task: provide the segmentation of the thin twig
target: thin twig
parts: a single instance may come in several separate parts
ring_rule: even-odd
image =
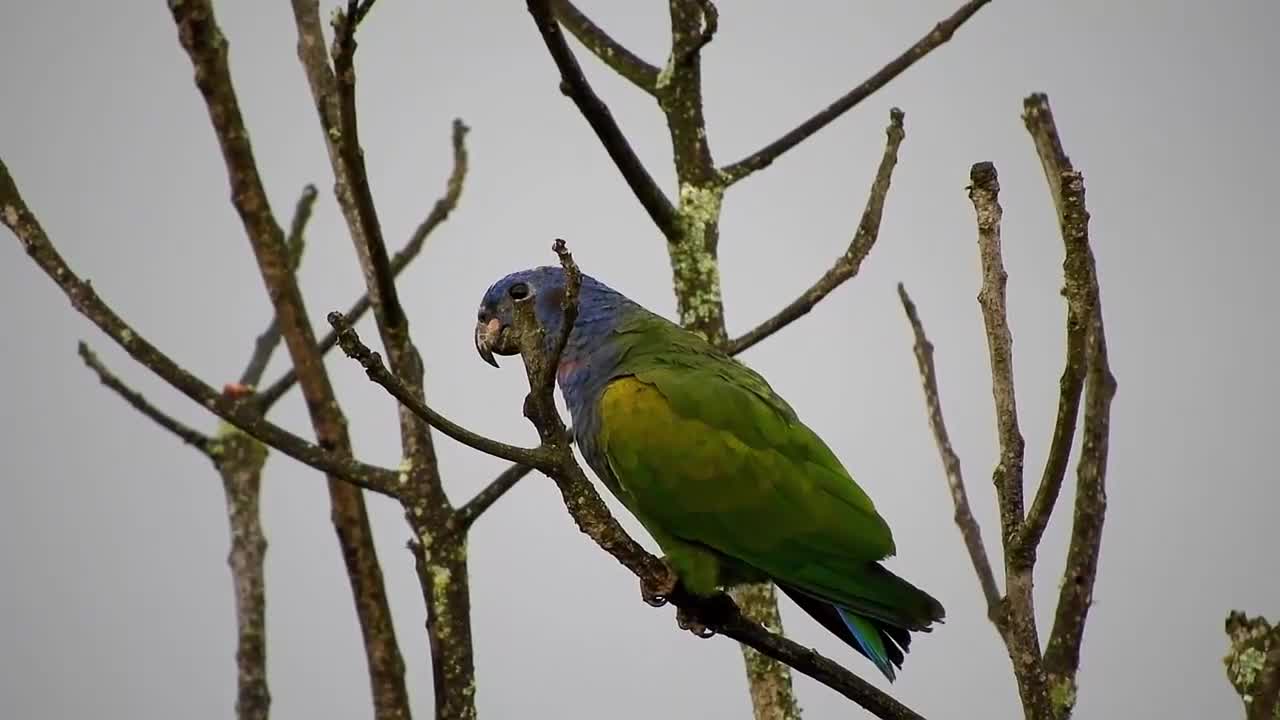
[[[898,158],[898,150],[905,137],[903,112],[896,107],[890,110],[890,123],[886,129],[887,143],[857,229],[847,249],[815,284],[782,310],[750,331],[728,343],[727,350],[730,354],[738,354],[760,342],[811,311],[820,301],[845,282],[857,275],[863,262],[877,241],[884,205]]]
[[[79,341],[78,346],[78,353],[85,365],[95,372],[102,384],[115,392],[140,413],[177,437],[185,443],[194,447],[206,456],[210,456],[211,438],[167,414],[152,404],[140,393],[129,387],[104,365],[84,341]]]
[[[291,271],[296,274],[301,262],[305,249],[305,228],[312,214],[313,207],[318,194],[315,185],[308,184],[304,187],[296,205],[286,243]],[[273,316],[267,328],[256,339],[253,353],[240,378],[239,384],[246,387],[254,387],[259,383],[272,355],[281,342],[282,338],[278,321]]]
[[[768,145],[749,156],[725,167],[722,171],[727,183],[731,184],[769,165],[783,154],[820,130],[884,86],[939,46],[950,40],[956,30],[991,0],[969,0],[954,13],[939,23],[921,39],[862,83],[824,109]]]
[[[420,253],[432,232],[445,221],[456,207],[462,192],[468,168],[468,158],[464,140],[469,129],[459,118],[453,121],[452,141],[454,164],[443,195],[438,198],[424,220],[415,229],[406,245],[390,259],[392,275],[397,278]],[[257,394],[257,401],[265,413],[297,383],[296,373],[291,367],[280,378]],[[367,291],[352,304],[344,314],[352,324],[357,323],[372,306]],[[320,353],[326,353],[337,345],[337,332],[330,330],[319,342]]]
[[[900,282],[897,287],[900,299],[912,329],[914,338],[913,350],[921,377],[928,413],[928,418],[942,462],[955,509],[954,520],[959,528],[981,587],[990,618],[994,621],[998,616],[1001,600],[994,574],[981,534],[980,526],[970,507],[958,457],[953,448],[945,425],[933,356],[934,347],[927,337],[915,305]]]
[[[345,354],[361,364],[370,380],[386,389],[392,396],[426,422],[453,439],[476,450],[516,463],[527,464],[539,469],[547,468],[548,462],[547,455],[536,448],[525,448],[500,442],[471,431],[451,421],[430,407],[416,396],[394,375],[384,365],[379,353],[373,351],[363,343],[349,321],[341,312],[329,312],[328,320],[338,334],[338,341]]]
[[[181,367],[128,324],[103,301],[89,283],[75,274],[58,252],[20,194],[5,164],[0,160],[0,221],[13,232],[28,255],[68,297],[74,309],[95,324],[133,358],[187,397],[253,437],[307,465],[369,490],[395,498],[398,491],[397,472],[338,455],[311,443],[265,420],[251,403],[227,397]]]
[[[649,94],[655,94],[659,69],[636,55],[605,32],[569,0],[553,0],[553,10],[558,20],[585,47],[599,59],[620,75]]]
[[[668,238],[679,238],[680,232],[674,208],[636,154],[607,107],[591,88],[565,39],[552,9],[553,0],[527,0],[527,6],[561,75],[561,91],[572,99],[592,128],[635,195],[660,231]]]

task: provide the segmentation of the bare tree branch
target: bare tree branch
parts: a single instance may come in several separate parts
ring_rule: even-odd
[[[133,359],[151,370],[181,393],[243,431],[298,461],[363,488],[392,497],[397,497],[397,473],[341,456],[304,440],[264,419],[250,403],[225,396],[178,365],[123,320],[101,299],[88,282],[78,277],[66,263],[22,198],[6,166],[0,160],[0,221],[13,232],[26,252],[66,295],[74,308],[92,322],[124,349]]]
[[[922,381],[930,425],[941,457],[955,509],[954,521],[959,528],[981,587],[990,618],[995,622],[998,618],[1002,601],[981,533],[980,526],[970,507],[958,457],[953,448],[945,425],[933,357],[934,347],[927,337],[915,306],[901,282],[897,287],[900,300],[912,328],[915,342],[913,348]]]
[[[986,329],[992,373],[992,386],[1001,453],[994,477],[1000,508],[1003,532],[1007,538],[1020,528],[1023,518],[1022,481],[1024,442],[1018,426],[1016,403],[1013,384],[1012,339],[1008,324],[1005,292],[1007,277],[1001,254],[1000,226],[1002,211],[998,201],[999,185],[995,167],[990,163],[978,163],[971,168],[969,193],[977,216],[979,250],[982,262],[983,284],[978,297]]]
[[[745,158],[723,168],[722,173],[727,183],[732,184],[769,165],[780,156],[820,130],[884,86],[939,46],[950,40],[956,30],[991,0],[969,0],[954,13],[939,23],[921,39],[862,83],[824,109],[760,150]]]
[[[210,456],[211,438],[170,416],[152,404],[140,393],[129,387],[105,366],[83,340],[78,345],[78,353],[86,366],[96,374],[102,384],[115,392],[131,406],[143,415],[205,455]]]
[[[390,263],[392,274],[396,278],[419,255],[431,233],[449,217],[459,201],[468,169],[468,158],[464,140],[469,129],[460,119],[454,119],[452,141],[454,154],[454,165],[447,183],[445,194],[437,199],[427,216],[415,229],[406,245],[391,258]],[[257,395],[257,400],[265,413],[297,383],[296,372],[291,368],[277,380]],[[370,297],[367,291],[352,304],[344,314],[353,325],[358,322],[371,307]],[[320,353],[326,353],[337,345],[337,332],[330,330],[319,342]]]
[[[569,0],[553,0],[553,10],[557,19],[578,41],[598,58],[620,75],[651,95],[655,94],[659,69],[642,59],[606,33]]]
[[[314,185],[308,184],[303,189],[296,206],[289,233],[286,239],[286,246],[289,256],[291,270],[296,274],[301,262],[305,247],[305,227],[311,216],[314,204],[318,193]],[[271,356],[282,340],[282,336],[278,322],[273,316],[266,330],[257,337],[254,350],[247,365],[240,378],[239,384],[248,387],[256,386],[260,382]]]
[[[229,426],[218,437],[215,461],[223,481],[231,540],[228,563],[233,579],[237,624],[237,717],[241,720],[267,720],[271,699],[266,677],[265,579],[264,564],[267,543],[261,524],[259,511],[262,468],[267,458],[267,448],[245,433]]]
[[[637,156],[606,106],[590,86],[565,40],[552,8],[554,0],[527,0],[527,6],[561,75],[561,92],[570,97],[593,129],[635,195],[657,226],[668,239],[679,238],[680,232],[674,208]]]
[[[256,164],[230,76],[227,41],[218,26],[209,0],[168,0],[181,43],[191,60],[196,84],[204,98],[226,165],[234,204],[245,227],[300,382],[318,440],[340,457],[351,457],[351,445],[345,419],[335,397],[292,269],[281,229],[274,219]],[[404,664],[397,642],[363,497],[358,489],[330,475],[328,484],[334,524],[363,635],[377,720],[403,720],[410,717],[409,703],[404,681]]]
[[[688,45],[676,59],[677,64],[685,65],[691,62],[712,40],[718,30],[719,14],[718,9],[711,0],[697,0],[698,5],[702,16],[701,27],[695,40]]]
[[[1088,239],[1088,215],[1084,203],[1082,182],[1064,181],[1073,168],[1062,147],[1047,98],[1044,94],[1033,94],[1024,101],[1024,121],[1038,151],[1056,207],[1065,249],[1063,293],[1067,301],[1066,359],[1060,382],[1060,394],[1055,424],[1042,479],[1030,508],[1018,544],[1020,560],[1029,562],[1044,531],[1057,500],[1063,483],[1075,433],[1088,361],[1086,344],[1092,315],[1098,301],[1093,258]]]
[[[835,289],[856,275],[877,240],[885,201],[898,158],[898,150],[905,137],[904,112],[894,107],[890,112],[890,123],[886,129],[887,143],[858,227],[847,249],[821,278],[798,298],[773,316],[745,334],[729,342],[726,349],[731,354],[738,354],[767,338],[806,314]]]
[[[667,236],[674,242],[682,242],[690,234],[696,235],[700,230],[690,226],[690,205],[697,205],[696,194],[713,187],[719,189],[724,182],[715,169],[706,131],[701,76],[701,53],[719,23],[714,4],[700,0],[668,0],[671,32],[671,48],[666,70],[658,78],[658,100],[667,122],[677,178],[680,185],[680,218],[685,224],[682,236]],[[715,236],[703,241],[714,246]]]
[[[1084,208],[1084,181],[1078,172],[1068,171],[1061,175],[1066,211],[1072,226],[1078,233],[1072,242],[1086,243],[1082,250],[1088,259],[1075,269],[1082,275],[1068,275],[1067,284],[1085,283],[1085,293],[1093,298],[1086,350],[1088,361],[1085,388],[1082,447],[1077,469],[1077,485],[1071,538],[1053,626],[1045,652],[1045,668],[1054,685],[1065,685],[1073,698],[1084,629],[1096,580],[1106,506],[1105,482],[1108,458],[1110,409],[1117,385],[1109,366],[1100,295],[1091,251],[1087,246],[1087,212]]]
[[[1023,520],[1023,474],[1024,442],[1018,424],[1013,378],[1012,339],[1008,325],[1005,292],[1007,277],[1001,253],[1000,223],[1002,211],[998,201],[999,185],[996,169],[990,162],[981,162],[971,168],[969,194],[977,216],[979,252],[982,266],[983,282],[978,297],[981,306],[990,354],[993,396],[1000,449],[1000,460],[993,474],[1000,514],[1006,574],[1006,600],[996,624],[1004,639],[1015,673],[1023,706],[1029,717],[1048,719],[1054,717],[1043,667],[1035,615],[1031,567],[1020,563],[1015,559],[1016,542]]]

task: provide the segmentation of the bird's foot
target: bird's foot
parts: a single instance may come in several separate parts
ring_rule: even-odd
[[[701,620],[697,611],[689,608],[682,607],[677,609],[677,622],[680,628],[691,632],[698,637],[703,638],[709,638],[715,635],[716,631],[708,626]]]
[[[678,576],[664,560],[663,567],[665,571],[659,579],[642,578],[640,582],[642,597],[646,603],[654,607],[661,607],[667,604],[671,596],[676,590],[678,583]]]

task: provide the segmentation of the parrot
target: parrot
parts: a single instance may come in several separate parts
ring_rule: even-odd
[[[663,559],[686,591],[702,598],[743,583],[771,581],[809,616],[872,663],[892,683],[916,632],[928,632],[946,616],[940,602],[880,564],[897,552],[891,530],[869,497],[827,445],[762,376],[697,334],[647,309],[594,278],[582,273],[577,314],[554,373],[572,420],[573,438],[588,466],[661,547]],[[473,338],[481,359],[498,368],[495,356],[519,354],[513,324],[516,303],[532,302],[550,353],[562,329],[567,273],[559,266],[541,266],[512,273],[495,282],[482,296]]]

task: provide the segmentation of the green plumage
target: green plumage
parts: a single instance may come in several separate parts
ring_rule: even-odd
[[[573,417],[578,442],[590,466],[654,537],[686,589],[704,596],[736,583],[771,580],[817,621],[874,661],[891,680],[914,631],[926,631],[945,614],[937,601],[878,563],[896,552],[892,533],[870,499],[828,447],[762,377],[696,335],[643,308],[591,278],[584,278],[577,322],[562,356],[557,378]],[[505,295],[515,286],[519,295],[535,294],[540,319],[553,333],[559,322],[559,291],[563,281],[557,270],[545,268],[515,273],[489,289],[480,319],[505,317]]]
[[[598,453],[604,457],[608,485],[653,535],[688,589],[705,595],[732,583],[767,579],[858,615],[906,630],[922,630],[943,616],[941,606],[932,598],[876,563],[896,552],[891,531],[870,500],[823,441],[808,428],[760,376],[693,335],[647,312],[623,323],[614,340],[623,350],[599,401]]]

